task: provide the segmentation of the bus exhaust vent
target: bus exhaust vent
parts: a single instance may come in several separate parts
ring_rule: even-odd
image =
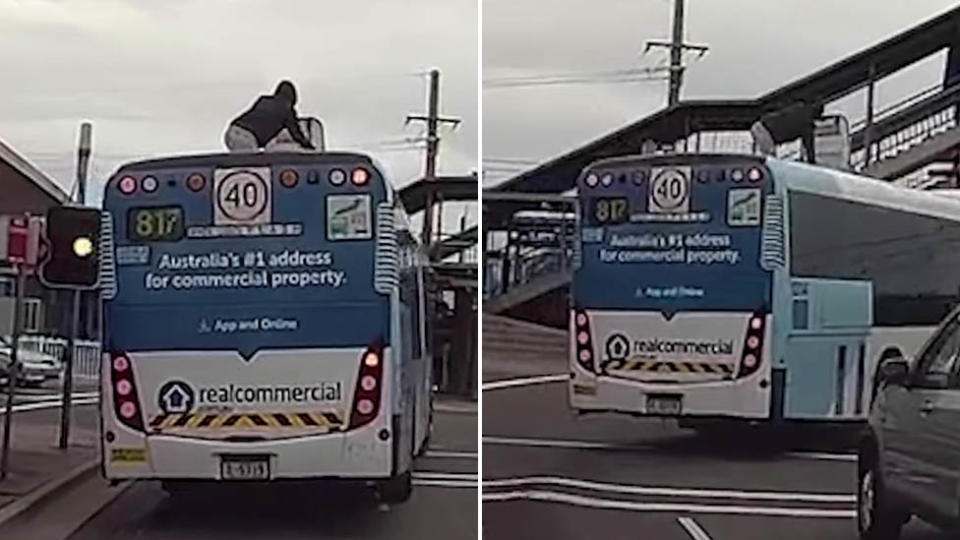
[[[784,206],[782,198],[776,195],[767,195],[765,203],[765,208],[763,221],[761,255],[761,267],[767,270],[784,267],[786,263],[784,229]]]
[[[374,276],[374,287],[377,292],[383,294],[389,294],[396,290],[399,282],[398,257],[398,252],[395,225],[395,215],[392,203],[383,202],[377,206],[377,225],[375,271]]]
[[[112,215],[104,210],[101,214],[101,229],[99,243],[100,262],[99,269],[99,278],[101,289],[101,295],[104,300],[112,300],[116,295],[116,265],[114,249],[114,238],[112,224]]]

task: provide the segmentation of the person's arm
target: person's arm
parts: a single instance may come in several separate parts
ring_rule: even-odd
[[[284,123],[284,125],[293,138],[302,146],[308,149],[315,149],[313,144],[300,129],[300,125],[295,112],[291,109]]]

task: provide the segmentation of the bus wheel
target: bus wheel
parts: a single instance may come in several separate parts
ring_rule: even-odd
[[[381,502],[389,504],[397,504],[405,502],[411,497],[412,491],[412,474],[409,470],[381,482],[377,485],[377,497]]]

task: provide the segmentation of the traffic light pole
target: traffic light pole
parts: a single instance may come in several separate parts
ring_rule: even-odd
[[[19,369],[19,342],[21,331],[26,268],[24,264],[17,264],[16,295],[14,309],[13,326],[10,363],[8,370],[8,378],[7,395],[4,418],[4,427],[2,445],[2,457],[0,457],[0,479],[6,479],[9,459],[13,409],[15,396],[16,382]]]
[[[59,440],[59,448],[64,449],[68,448],[71,419],[73,382],[73,371],[75,358],[76,342],[80,319],[81,292],[77,290],[72,290],[70,323],[67,346],[64,357],[65,363],[64,381],[62,387],[62,401]],[[91,146],[91,124],[84,122],[81,126],[78,154],[77,171],[78,203],[82,206],[85,202],[86,184]]]

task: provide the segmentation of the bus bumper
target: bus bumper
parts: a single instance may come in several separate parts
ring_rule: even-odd
[[[770,415],[771,385],[769,375],[756,374],[743,379],[676,384],[660,383],[650,383],[607,376],[599,376],[590,381],[579,378],[573,379],[570,384],[569,399],[572,408],[582,413],[595,412],[618,412],[637,415],[663,417],[722,417],[756,419],[768,419]],[[665,412],[653,408],[658,398],[679,399],[679,411]]]
[[[381,441],[380,432],[388,427],[375,424],[348,432],[249,442],[239,442],[160,435],[140,436],[141,446],[132,445],[131,433],[124,437],[127,448],[114,444],[104,450],[104,475],[109,480],[132,479],[160,479],[221,480],[221,465],[224,459],[262,456],[269,461],[270,480],[322,478],[363,479],[383,479],[391,476],[393,461],[393,432],[389,430],[389,438]]]

